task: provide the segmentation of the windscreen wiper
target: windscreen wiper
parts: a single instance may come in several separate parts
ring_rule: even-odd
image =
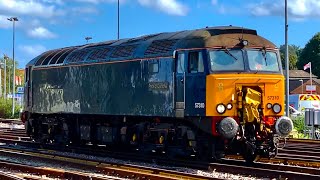
[[[230,50],[226,48],[225,47],[224,52],[233,58],[237,61],[238,59],[229,51]]]
[[[267,53],[265,48],[263,48],[260,50],[262,54],[265,61],[266,67],[267,65],[267,57],[266,53]]]

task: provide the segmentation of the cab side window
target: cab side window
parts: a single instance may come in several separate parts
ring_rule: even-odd
[[[202,54],[201,52],[189,52],[188,59],[188,71],[189,73],[193,73],[204,72],[204,68]]]
[[[159,71],[159,61],[157,60],[153,60],[149,62],[149,73],[152,74],[160,72]]]
[[[185,71],[185,67],[184,66],[185,62],[184,64],[185,57],[184,53],[180,53],[178,54],[177,65],[177,73],[184,73]]]

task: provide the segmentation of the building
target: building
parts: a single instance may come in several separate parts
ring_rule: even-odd
[[[312,93],[315,94],[320,94],[320,80],[316,75],[312,74],[312,83],[313,87],[311,87],[311,85],[310,74],[307,72],[303,70],[290,70],[289,73],[289,94],[306,94],[311,93],[311,89],[313,89]]]

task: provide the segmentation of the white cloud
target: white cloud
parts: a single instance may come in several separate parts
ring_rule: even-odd
[[[50,18],[56,16],[62,15],[65,13],[61,10],[59,10],[53,5],[47,5],[31,0],[23,0],[19,1],[13,0],[0,0],[0,11],[4,14],[9,14],[18,16],[21,15],[27,15],[41,17],[46,18]]]
[[[19,48],[19,50],[26,54],[28,56],[34,57],[39,55],[45,51],[47,50],[44,46],[40,45],[21,45],[17,47]]]
[[[35,38],[44,39],[49,39],[57,37],[57,35],[56,35],[47,29],[41,26],[37,26],[39,27],[36,27],[27,31],[28,36]]]
[[[320,17],[320,1],[318,0],[291,0],[289,1],[288,2],[288,10],[289,16],[290,16],[296,19],[300,19],[314,17]],[[265,0],[259,3],[253,3],[248,6],[249,10],[251,10],[251,14],[255,16],[269,16],[273,15],[282,16],[284,15],[284,1],[282,0]]]
[[[157,9],[171,15],[185,16],[188,12],[188,10],[187,6],[182,3],[181,3],[176,0],[138,0],[139,3],[143,6],[156,8]]]
[[[87,3],[97,4],[105,2],[112,3],[119,1],[117,0],[74,0],[72,1]],[[123,3],[127,0],[120,0],[120,3]]]
[[[97,14],[98,12],[98,10],[96,8],[92,7],[76,7],[72,8],[73,13],[77,15],[80,14]]]
[[[40,0],[43,1],[45,3],[50,3],[54,4],[63,5],[63,3],[64,5],[63,0]]]

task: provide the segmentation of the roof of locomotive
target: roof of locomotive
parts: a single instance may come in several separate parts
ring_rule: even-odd
[[[117,61],[138,58],[138,59],[171,56],[174,50],[180,49],[195,48],[226,47],[234,47],[238,45],[241,40],[246,40],[249,42],[248,46],[264,47],[269,48],[277,48],[274,44],[262,37],[257,35],[256,30],[232,26],[222,26],[218,27],[209,27],[201,29],[162,33],[155,34],[132,38],[108,41],[97,43],[93,43],[77,46],[68,47],[46,51],[29,62],[26,66],[53,66],[78,63],[85,63],[107,61]]]

